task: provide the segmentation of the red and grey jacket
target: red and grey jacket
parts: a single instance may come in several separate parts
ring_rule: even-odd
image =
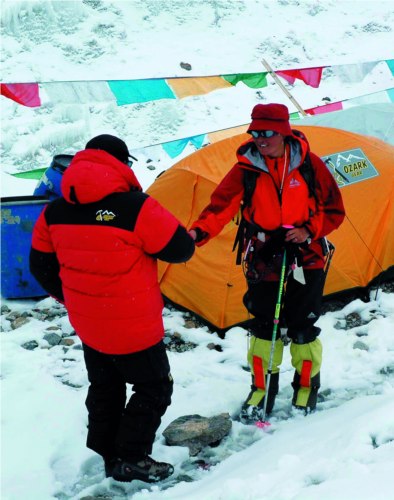
[[[343,221],[345,213],[341,195],[337,184],[322,160],[309,150],[309,146],[305,138],[294,135],[286,138],[289,161],[281,195],[263,156],[259,154],[253,140],[249,140],[242,144],[237,152],[238,161],[223,179],[211,196],[211,202],[202,212],[191,228],[200,230],[204,237],[197,245],[203,245],[220,232],[223,228],[237,213],[244,198],[244,170],[252,170],[259,173],[250,203],[243,209],[243,215],[246,220],[268,234],[283,226],[306,227],[311,235],[312,241],[307,250],[303,250],[304,268],[322,268],[324,264],[320,239],[336,229]],[[308,151],[314,173],[315,196],[310,196],[309,188],[299,169]]]
[[[61,187],[63,196],[51,202],[40,215],[33,230],[30,264],[31,272],[49,294],[65,304],[72,324],[83,343],[101,352],[112,354],[125,354],[145,349],[159,342],[164,334],[162,315],[163,303],[157,277],[157,258],[169,262],[186,262],[194,253],[194,242],[177,219],[152,198],[142,192],[141,187],[131,169],[103,150],[88,150],[77,153],[63,176]]]

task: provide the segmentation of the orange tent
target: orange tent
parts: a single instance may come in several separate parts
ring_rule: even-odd
[[[394,182],[393,169],[394,147],[378,139],[338,129],[318,126],[297,126],[292,127],[304,132],[310,143],[311,149],[323,159],[331,170],[341,188],[347,216],[340,228],[328,236],[336,248],[324,291],[325,295],[356,287],[365,286],[380,273],[394,264]],[[161,262],[159,266],[159,277],[162,293],[174,303],[194,312],[218,328],[226,328],[250,319],[242,301],[246,286],[241,266],[236,266],[232,248],[237,228],[235,222],[230,222],[216,238],[197,250],[189,263],[173,265]],[[250,136],[241,134],[207,146],[185,158],[160,175],[147,192],[160,202],[189,227],[208,203],[213,190],[236,161],[235,151],[239,145]]]

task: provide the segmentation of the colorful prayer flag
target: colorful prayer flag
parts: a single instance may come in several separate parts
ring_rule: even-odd
[[[118,106],[145,102],[161,99],[176,99],[175,94],[164,79],[148,79],[146,80],[122,80],[108,81],[108,85],[115,96]]]
[[[4,96],[13,100],[18,103],[28,107],[36,107],[41,106],[41,102],[39,94],[39,87],[38,83],[17,83],[15,84],[0,84],[0,94]]]
[[[261,88],[267,86],[267,73],[252,73],[248,74],[243,74],[222,75],[223,78],[231,84],[235,85],[239,82],[243,82],[247,86],[251,88]]]

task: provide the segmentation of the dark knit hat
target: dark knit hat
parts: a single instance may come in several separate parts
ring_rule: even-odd
[[[273,103],[271,104],[258,104],[253,108],[251,117],[252,121],[248,129],[248,132],[255,130],[272,130],[279,133],[284,136],[292,135],[292,133],[289,121],[289,113],[288,109],[285,105]]]
[[[86,143],[85,149],[92,149],[103,150],[107,152],[122,162],[125,163],[129,160],[130,154],[127,146],[125,142],[117,137],[107,134],[103,134],[93,138]]]

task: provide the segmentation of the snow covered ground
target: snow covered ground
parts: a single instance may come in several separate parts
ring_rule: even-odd
[[[169,482],[152,486],[139,482],[124,485],[104,477],[101,459],[85,447],[87,417],[84,403],[88,383],[79,342],[62,307],[49,298],[39,301],[2,301],[1,450],[1,493],[4,500],[34,500],[98,498],[231,500],[388,500],[394,497],[394,438],[394,289],[385,287],[365,303],[358,299],[326,312],[319,321],[324,349],[321,395],[317,412],[307,417],[291,414],[291,382],[293,372],[287,347],[285,353],[277,402],[270,433],[234,422],[231,433],[218,447],[205,449],[198,458],[212,465],[204,470],[190,464],[186,448],[166,446],[160,432],[180,415],[197,414],[208,417],[226,411],[234,418],[249,390],[250,376],[246,368],[247,333],[241,327],[232,328],[223,339],[180,311],[165,308],[164,319],[168,343],[177,335],[196,346],[184,352],[168,351],[175,383],[173,402],[165,415],[155,443],[153,457],[174,463],[176,476],[187,475],[193,481]],[[84,1],[2,1],[2,81],[101,80],[253,72],[261,71],[262,56],[277,68],[308,67],[393,59],[394,5],[393,1],[252,1],[218,0],[186,2],[174,0]],[[1,97],[2,196],[32,193],[36,182],[12,177],[8,174],[48,165],[55,153],[76,153],[96,132],[118,133],[139,155],[135,171],[145,189],[173,162],[160,147],[141,147],[247,122],[255,102],[281,101],[292,109],[290,101],[272,84],[259,92],[240,85],[199,97],[119,107],[92,103],[25,108]],[[305,108],[321,104],[324,97],[365,95],[392,86],[392,76],[382,62],[360,82],[345,85],[333,74],[317,90],[299,83],[290,88]],[[190,73],[179,67],[182,61],[193,65]]]
[[[367,303],[357,299],[340,309],[328,312],[319,320],[324,351],[321,395],[317,412],[307,417],[292,414],[291,405],[293,371],[287,347],[281,372],[280,387],[270,433],[234,421],[231,433],[218,447],[204,449],[195,459],[212,465],[206,470],[188,463],[188,448],[167,446],[161,433],[170,422],[182,415],[198,414],[208,417],[227,411],[235,418],[248,391],[251,376],[246,369],[247,332],[239,326],[229,330],[224,339],[190,319],[187,314],[165,308],[166,342],[173,342],[175,332],[185,341],[195,344],[195,348],[184,352],[168,351],[175,384],[173,402],[164,417],[154,445],[153,457],[174,463],[176,477],[182,475],[185,480],[175,485],[171,480],[154,486],[137,481],[126,485],[105,478],[101,458],[85,448],[87,417],[84,405],[88,384],[79,340],[74,334],[62,307],[49,298],[39,301],[3,301],[2,315],[2,499],[7,500],[33,500],[98,498],[238,500],[268,499],[273,500],[368,500],[390,500],[393,490],[394,442],[394,353],[392,338],[394,328],[394,293],[380,292]],[[14,318],[19,315],[20,326],[15,329]],[[208,348],[213,343],[217,349]]]

